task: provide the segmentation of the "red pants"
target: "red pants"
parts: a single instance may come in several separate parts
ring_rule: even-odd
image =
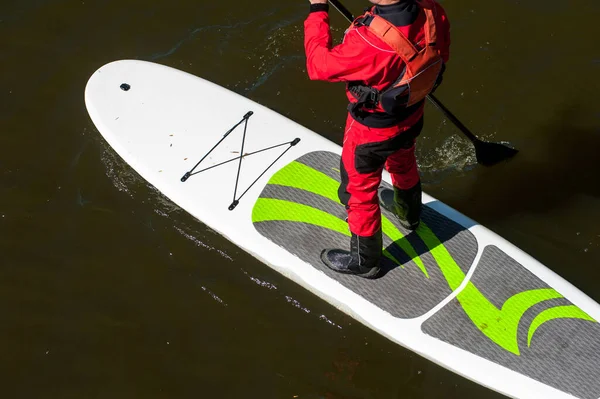
[[[378,196],[378,189],[381,182],[383,167],[391,174],[393,185],[401,189],[408,189],[413,187],[420,181],[415,154],[415,140],[422,130],[423,124],[422,118],[411,128],[397,126],[386,128],[371,128],[363,125],[356,121],[349,115],[347,121],[344,137],[341,164],[341,183],[338,193],[340,200],[346,207],[348,211],[348,221],[351,233],[365,237],[374,235],[381,227],[381,215]]]

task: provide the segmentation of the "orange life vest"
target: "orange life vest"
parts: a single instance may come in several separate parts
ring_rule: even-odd
[[[422,0],[417,2],[426,15],[426,22],[424,27],[425,39],[425,45],[420,50],[395,26],[385,19],[371,12],[367,12],[353,22],[353,26],[366,25],[370,31],[376,35],[392,48],[405,63],[405,69],[399,78],[389,87],[380,92],[367,86],[349,87],[350,91],[355,93],[360,102],[360,98],[367,101],[364,105],[368,108],[379,105],[386,113],[395,114],[405,108],[424,100],[433,89],[442,70],[443,61],[436,46],[436,39],[437,35],[432,3]],[[366,94],[364,89],[370,89],[371,93]]]

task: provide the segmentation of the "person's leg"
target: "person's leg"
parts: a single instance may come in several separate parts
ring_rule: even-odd
[[[370,136],[370,129],[360,124],[349,117],[346,127],[340,169],[342,182],[338,193],[341,201],[346,207],[348,214],[348,222],[351,235],[350,252],[339,249],[330,249],[324,250],[321,256],[324,263],[333,270],[343,273],[359,275],[363,277],[374,277],[379,271],[379,262],[382,250],[381,216],[377,191],[381,181],[381,175],[385,159],[370,155],[368,151],[360,151],[361,147],[368,143]]]
[[[340,169],[342,180],[340,187],[340,201],[346,206],[348,213],[348,223],[351,232],[364,237],[371,236],[381,229],[381,215],[377,193],[378,188],[381,182],[381,175],[385,160],[375,157],[365,156],[364,152],[360,153],[360,139],[365,137],[360,128],[354,127],[350,134],[354,133],[356,136],[347,139],[342,150],[342,155]]]
[[[388,171],[391,175],[394,188],[394,193],[393,204],[382,197],[382,202],[385,208],[391,210],[396,213],[402,225],[407,229],[414,230],[419,227],[422,203],[421,199],[422,193],[419,173],[415,153],[415,137],[419,135],[423,125],[422,120],[418,124],[402,134],[406,134],[407,140],[401,145],[399,149],[390,155],[387,160],[385,166]]]

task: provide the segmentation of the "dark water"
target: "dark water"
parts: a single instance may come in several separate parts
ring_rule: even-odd
[[[191,72],[232,89],[279,112],[339,143],[345,116],[342,86],[308,81],[304,71],[302,22],[308,7],[306,1],[158,2],[134,0],[1,0],[0,13],[0,395],[9,398],[433,398],[494,398],[499,396],[425,360],[374,333],[276,273],[214,233],[162,197],[119,160],[99,136],[84,110],[83,93],[87,78],[104,63],[125,58],[151,60]],[[590,0],[551,2],[539,0],[488,2],[470,0],[444,3],[453,24],[452,58],[439,98],[484,139],[512,142],[522,153],[512,162],[489,169],[476,166],[468,143],[432,109],[428,110],[426,129],[420,140],[419,159],[426,191],[494,230],[600,301],[600,182],[598,178],[600,138],[598,2]],[[332,11],[332,21],[338,40],[347,23]],[[348,0],[346,5],[357,13],[367,2]]]

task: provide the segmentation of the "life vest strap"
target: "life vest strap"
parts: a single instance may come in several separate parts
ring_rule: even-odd
[[[437,31],[435,21],[435,16],[433,11],[435,6],[431,1],[425,0],[418,0],[417,2],[424,11],[426,16],[426,23],[424,28],[424,32],[426,37],[426,42],[428,46],[435,46],[437,39]]]
[[[419,51],[411,41],[394,25],[382,17],[371,12],[367,11],[363,16],[356,19],[355,24],[367,26],[371,31],[379,37],[387,44],[407,63],[413,60],[418,55]],[[437,38],[437,34],[434,15],[432,9],[432,4],[426,0],[422,0],[417,2],[426,15],[426,22],[424,27],[424,31],[426,40],[426,46],[435,46]]]
[[[349,82],[348,89],[356,99],[357,101],[350,105],[349,112],[356,114],[361,114],[363,107],[370,109],[375,109],[379,103],[380,97],[380,93],[377,89],[355,82]]]
[[[374,33],[390,46],[405,62],[409,62],[416,57],[418,51],[415,47],[404,35],[401,31],[390,22],[377,15],[374,15],[368,26],[370,30]]]

